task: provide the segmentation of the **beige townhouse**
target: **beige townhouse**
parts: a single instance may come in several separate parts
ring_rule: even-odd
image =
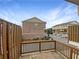
[[[67,38],[68,34],[67,36],[68,32],[68,26],[79,24],[77,21],[71,21],[69,22],[68,22],[56,25],[52,27],[53,33],[54,34],[58,35],[62,35],[63,36],[64,34],[64,38],[66,36]],[[66,34],[66,35],[65,36],[65,34]]]
[[[60,34],[61,33],[67,33],[68,31],[68,26],[75,25],[75,24],[79,24],[77,21],[72,21],[68,22],[56,25],[52,27],[54,33]]]

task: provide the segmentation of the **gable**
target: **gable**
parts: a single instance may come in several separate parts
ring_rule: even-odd
[[[41,22],[39,23],[45,22],[35,17],[28,19],[22,22]]]
[[[69,23],[71,24],[79,24],[78,22],[74,21],[74,22]]]
[[[68,22],[60,24],[53,26],[54,27],[59,26],[68,25],[79,24],[79,22],[75,21],[72,21]]]

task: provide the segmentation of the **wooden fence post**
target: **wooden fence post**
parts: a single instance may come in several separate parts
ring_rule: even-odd
[[[73,49],[71,47],[70,54],[70,59],[72,59],[73,53]]]
[[[56,40],[55,43],[54,47],[55,45],[55,53],[56,51]]]
[[[41,52],[41,42],[39,42],[39,52]]]

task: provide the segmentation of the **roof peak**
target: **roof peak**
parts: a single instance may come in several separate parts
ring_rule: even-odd
[[[32,18],[22,21],[25,22],[45,22],[40,19],[36,17],[32,17]]]
[[[75,20],[71,21],[59,24],[55,25],[56,26],[62,25],[69,24],[74,22],[79,23],[78,21],[73,21]],[[53,25],[53,27],[54,27],[54,26]]]

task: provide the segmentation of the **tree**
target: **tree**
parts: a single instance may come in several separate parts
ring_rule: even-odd
[[[49,39],[51,37],[48,35],[53,34],[52,28],[47,28],[49,29],[45,29],[45,33],[47,33]]]

